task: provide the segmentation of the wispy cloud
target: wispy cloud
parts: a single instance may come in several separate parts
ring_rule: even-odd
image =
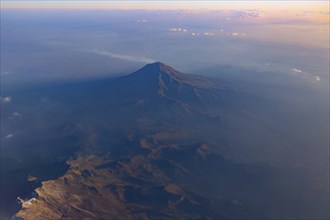
[[[0,102],[4,104],[6,103],[10,103],[12,101],[11,97],[2,97],[4,98],[0,97]]]
[[[229,36],[236,37],[242,37],[246,36],[246,33],[234,32],[226,34]]]
[[[214,33],[210,32],[204,32],[203,34],[206,36],[214,36]]]
[[[294,68],[293,67],[292,72],[296,74],[301,73],[302,73],[302,70]]]
[[[13,138],[14,135],[12,134],[8,134],[7,136],[6,134],[6,139],[10,139]]]
[[[102,50],[97,49],[93,49],[92,52],[96,54],[113,58],[128,61],[134,62],[147,63],[151,63],[156,61],[154,60],[149,58],[137,56],[133,56],[121,54],[110,52],[102,49]]]
[[[170,28],[169,31],[172,32],[187,32],[188,30],[184,28]]]
[[[22,115],[22,114],[17,112],[13,112],[9,118],[10,119],[16,119],[21,117]]]

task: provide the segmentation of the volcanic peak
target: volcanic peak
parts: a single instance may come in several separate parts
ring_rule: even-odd
[[[137,71],[129,75],[133,76],[132,77],[136,76],[137,77],[143,77],[147,78],[152,77],[157,77],[157,79],[159,79],[167,81],[176,82],[180,84],[184,84],[192,86],[198,88],[208,88],[213,87],[213,85],[210,81],[205,79],[205,78],[190,74],[180,72],[170,66],[167,65],[161,62],[157,62],[149,64],[148,64],[143,67]]]

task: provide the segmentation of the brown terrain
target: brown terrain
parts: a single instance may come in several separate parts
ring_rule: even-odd
[[[17,213],[17,216],[28,220],[45,219],[142,219],[159,218],[163,219],[194,218],[202,217],[197,214],[182,211],[184,206],[197,207],[207,209],[204,205],[205,200],[200,200],[194,193],[188,192],[182,189],[175,182],[166,176],[163,172],[150,162],[156,159],[157,155],[161,149],[155,149],[146,156],[140,155],[134,155],[126,161],[118,162],[111,160],[105,160],[98,156],[88,155],[80,155],[75,159],[67,162],[70,167],[65,175],[55,180],[51,180],[43,182],[41,187],[36,189],[37,197],[23,202],[21,211]],[[205,145],[195,151],[202,156],[206,153]],[[144,138],[141,142],[141,147],[145,149],[148,145]],[[189,172],[182,166],[172,161],[171,162],[185,172]]]

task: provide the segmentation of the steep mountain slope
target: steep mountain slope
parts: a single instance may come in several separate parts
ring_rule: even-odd
[[[189,130],[196,133],[197,128],[204,130],[204,132],[197,132],[198,133],[210,134],[219,133],[219,123],[221,123],[221,107],[225,107],[228,100],[233,96],[233,92],[227,85],[215,82],[209,79],[189,74],[181,73],[166,65],[158,62],[158,63],[149,64],[137,71],[128,75],[112,80],[103,80],[69,85],[59,86],[46,90],[45,95],[49,101],[57,104],[70,111],[62,116],[67,120],[68,116],[73,123],[101,124],[99,123],[111,122],[111,126],[116,129],[120,128],[132,130],[153,130],[158,132],[171,129],[180,130]],[[58,115],[58,112],[53,112],[51,108],[48,114]],[[70,109],[66,108],[70,105]]]

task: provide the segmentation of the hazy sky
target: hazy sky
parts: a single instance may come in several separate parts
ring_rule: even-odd
[[[210,73],[202,70],[221,65],[229,65],[256,70],[279,71],[318,83],[327,81],[329,74],[329,2],[325,1],[272,1],[231,1],[202,1],[166,1],[95,1],[8,1],[1,1],[1,80],[8,85],[14,81],[28,81],[42,79],[67,79],[83,77],[96,77],[127,73],[153,61],[161,61],[187,72]],[[129,11],[116,9],[130,9]]]
[[[95,1],[45,1],[41,0],[37,1],[28,1],[2,0],[1,4],[3,8],[49,8],[86,9],[235,9],[239,8],[246,9],[257,8],[271,10],[285,9],[294,10],[303,10],[307,9],[309,10],[324,11],[329,12],[329,1],[257,1],[186,1],[176,1],[174,0],[164,1]]]

